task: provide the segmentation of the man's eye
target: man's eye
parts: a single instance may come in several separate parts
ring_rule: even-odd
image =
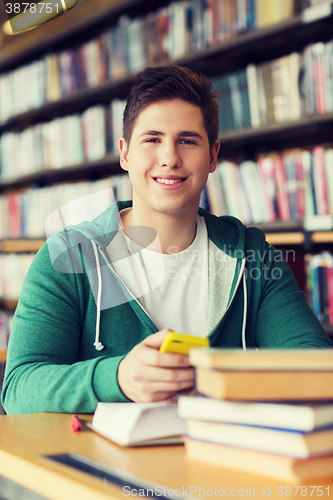
[[[186,144],[196,144],[196,142],[191,140],[185,139],[181,140],[181,143]]]
[[[149,138],[151,139],[146,139],[145,142],[150,142],[155,143],[153,142],[158,142],[158,138]]]

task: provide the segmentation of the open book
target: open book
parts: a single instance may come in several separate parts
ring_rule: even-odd
[[[125,446],[136,446],[166,444],[178,444],[183,442],[181,436],[186,433],[186,423],[177,415],[177,403],[98,403],[93,419],[92,423],[90,427],[95,431],[118,444]]]

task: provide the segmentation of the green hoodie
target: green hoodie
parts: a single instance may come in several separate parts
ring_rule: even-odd
[[[142,304],[131,292],[131,285],[119,279],[107,249],[119,230],[119,211],[130,206],[132,202],[118,202],[113,204],[93,221],[71,226],[49,238],[37,254],[26,276],[10,336],[2,398],[2,403],[7,413],[56,412],[68,412],[93,413],[99,401],[110,402],[129,401],[118,386],[117,373],[119,363],[130,350],[149,335],[158,331]],[[199,214],[205,218],[209,240],[209,337],[212,346],[231,348],[316,348],[333,347],[325,332],[305,300],[304,293],[299,290],[292,273],[277,251],[265,241],[264,233],[256,228],[247,228],[238,220],[230,216],[216,217],[199,208]],[[125,245],[117,259],[129,255]],[[194,305],[191,313],[198,310]]]

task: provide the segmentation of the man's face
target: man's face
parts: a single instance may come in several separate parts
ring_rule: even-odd
[[[133,206],[135,210],[140,210],[143,214],[153,211],[162,212],[166,214],[184,214],[190,211],[197,212],[201,192],[206,183],[208,174],[216,169],[217,157],[219,146],[218,140],[210,152],[208,136],[203,123],[201,108],[179,99],[166,101],[159,101],[144,108],[139,115],[134,126],[129,149],[124,139],[120,139],[119,144],[122,168],[129,172],[133,188]]]

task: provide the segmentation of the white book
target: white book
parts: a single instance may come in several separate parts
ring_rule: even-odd
[[[240,171],[251,212],[252,218],[252,223],[258,223],[263,222],[268,220],[268,210],[264,196],[263,186],[261,181],[256,163],[251,161],[243,161],[240,166]]]
[[[333,402],[323,403],[317,403],[263,402],[255,402],[233,401],[218,400],[203,396],[181,396],[178,400],[178,413],[180,418],[250,425],[288,429],[292,429],[302,431],[311,431],[315,429],[328,426],[333,425]]]
[[[328,210],[330,214],[333,214],[333,148],[329,148],[325,150],[325,170],[326,184],[327,194]]]
[[[178,444],[183,442],[181,437],[187,430],[185,421],[179,418],[177,410],[178,404],[158,403],[98,403],[91,426],[93,430],[120,445],[127,446],[137,446],[163,444]]]
[[[301,118],[302,114],[302,103],[299,88],[299,74],[302,64],[302,55],[294,51],[289,57],[290,84],[289,91],[290,117],[291,120],[296,120]]]
[[[211,422],[187,419],[188,434],[191,438],[243,448],[261,451],[299,458],[307,458],[333,452],[333,427],[326,428],[310,432],[304,432],[274,428],[269,428],[225,423],[215,422]]]
[[[218,165],[218,169],[223,187],[226,195],[227,201],[228,215],[231,215],[241,220],[242,218],[242,214],[240,200],[240,196],[235,169],[239,168],[235,163],[227,161],[223,161]]]
[[[257,70],[255,65],[251,64],[246,67],[247,76],[247,80],[249,92],[250,111],[251,119],[251,124],[254,129],[260,127],[261,121],[260,123],[259,101],[258,93]]]

